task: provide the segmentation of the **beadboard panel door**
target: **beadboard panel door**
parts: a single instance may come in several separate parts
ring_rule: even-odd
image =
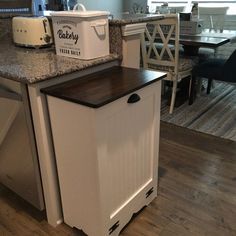
[[[159,86],[152,85],[136,92],[142,98],[137,103],[129,104],[127,102],[129,95],[119,101],[112,103],[102,109],[99,109],[97,121],[98,146],[98,157],[99,173],[101,192],[101,200],[109,220],[115,224],[119,219],[120,214],[124,211],[124,215],[135,210],[130,208],[132,202],[138,199],[140,194],[145,193],[154,185],[154,191],[153,195],[155,195],[156,185],[152,183],[156,181],[157,173],[157,158],[158,154],[157,145],[157,137],[159,134],[157,129],[159,117],[158,109],[159,105]]]

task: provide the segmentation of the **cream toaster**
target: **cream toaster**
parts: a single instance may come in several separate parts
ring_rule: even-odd
[[[48,19],[45,17],[13,17],[12,21],[13,39],[13,40],[16,45],[38,48],[51,45],[53,42],[53,38],[52,33]]]

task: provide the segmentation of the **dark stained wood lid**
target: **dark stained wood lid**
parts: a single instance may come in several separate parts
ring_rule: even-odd
[[[121,67],[114,67],[95,73],[91,74],[87,76],[76,79],[53,86],[47,88],[41,89],[41,92],[56,97],[83,105],[94,108],[97,108],[109,103],[124,96],[148,85],[162,79],[166,76],[166,73],[159,72],[140,69],[136,69]]]

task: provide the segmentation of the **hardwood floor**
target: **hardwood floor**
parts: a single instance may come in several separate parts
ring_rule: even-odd
[[[210,136],[193,132],[184,128],[178,128],[174,126],[162,123],[160,152],[159,187],[159,194],[155,201],[143,211],[138,216],[124,231],[123,236],[140,235],[148,235],[152,236],[157,235],[173,235],[177,236],[194,235],[210,235],[215,236],[236,235],[236,143],[224,140]]]
[[[221,139],[216,137],[194,132],[188,129],[162,123],[161,128],[159,175],[159,187],[158,196],[152,203],[137,214],[121,233],[121,236],[196,236],[227,236],[236,235],[236,142]],[[29,206],[19,198],[11,194],[5,189],[0,186],[0,236],[17,235],[23,236],[40,235],[57,235],[61,236],[68,235],[78,236],[83,235],[77,231],[72,229],[64,224],[54,228],[47,224],[44,214],[40,214]]]

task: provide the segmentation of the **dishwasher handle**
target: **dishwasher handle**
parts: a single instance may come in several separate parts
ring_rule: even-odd
[[[19,94],[6,87],[5,87],[2,85],[0,85],[0,98],[6,98],[11,100],[22,101],[22,96]]]

